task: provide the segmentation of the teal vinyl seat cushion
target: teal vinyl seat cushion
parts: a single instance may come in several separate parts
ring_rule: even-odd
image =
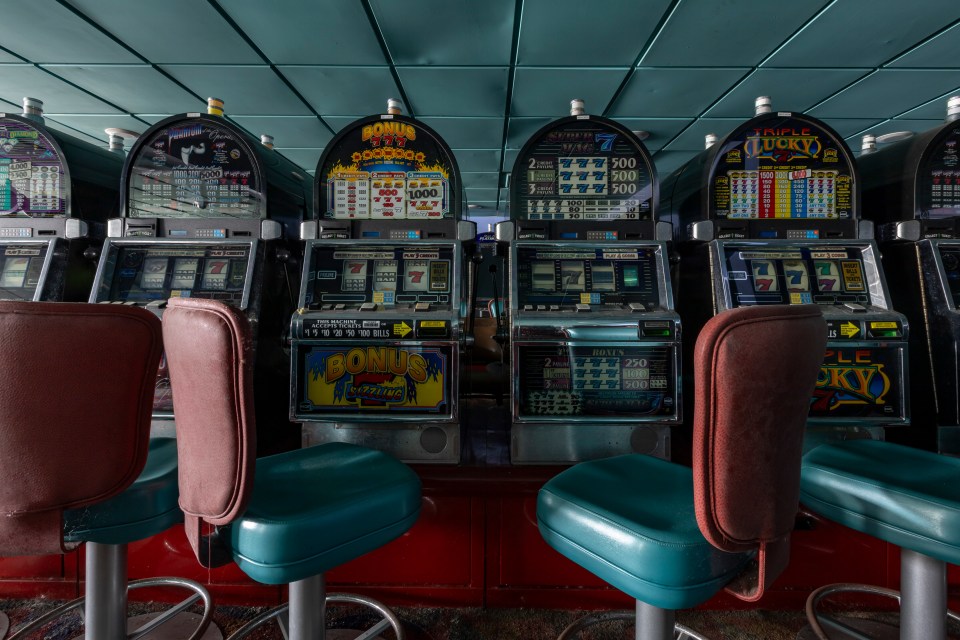
[[[636,454],[581,463],[563,472],[546,483],[539,495],[537,509],[539,529],[545,541],[562,554],[633,598],[663,609],[681,609],[695,606],[707,600],[735,577],[752,557],[754,553],[731,553],[719,550],[708,542],[698,527],[694,503],[693,474],[690,468],[648,456]]]
[[[324,572],[385,544],[407,531],[417,519],[420,509],[420,481],[411,469],[387,454],[350,444],[329,443],[257,459],[255,472],[256,478],[250,502],[244,514],[232,523],[231,540],[234,560],[247,575],[261,583],[280,584],[296,581]]]
[[[949,563],[960,564],[960,459],[890,443],[870,440],[853,440],[817,447],[805,455],[802,462],[801,487],[801,502],[828,519],[899,546]]]
[[[64,540],[68,542],[88,542],[117,545],[142,540],[165,531],[175,524],[183,521],[183,515],[178,504],[178,474],[176,441],[172,438],[151,438],[149,444],[149,449],[145,467],[133,484],[121,493],[106,501],[93,504],[83,508],[64,511]]]

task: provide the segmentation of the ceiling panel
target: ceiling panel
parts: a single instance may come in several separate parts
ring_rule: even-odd
[[[946,0],[913,0],[906,2],[867,0],[845,0],[832,4],[763,64],[778,67],[876,67],[907,50],[917,42],[931,35],[948,23],[960,18],[960,3]]]
[[[730,91],[716,104],[704,114],[709,117],[734,117],[745,119],[752,117],[755,113],[754,102],[758,96],[772,97],[774,109],[783,111],[802,112],[836,93],[853,82],[869,73],[872,69],[774,69],[762,68],[756,70]]]
[[[279,70],[321,116],[357,114],[348,119],[347,123],[362,116],[385,112],[387,100],[391,98],[399,98],[399,92],[388,67],[332,67],[310,66],[279,66]]]
[[[758,64],[803,25],[809,17],[827,4],[827,0],[793,0],[785,10],[771,12],[769,5],[752,0],[683,0],[677,7],[639,64],[646,66],[705,66],[732,67]]]
[[[956,65],[957,52],[960,51],[960,24],[957,24],[925,42],[911,49],[893,61],[888,65],[894,67],[926,67],[939,68]]]
[[[257,137],[263,134],[273,135],[276,147],[303,148],[321,148],[327,144],[333,135],[327,127],[315,116],[235,116],[231,119]]]
[[[714,134],[719,138],[725,136],[742,123],[744,119],[740,118],[721,119],[717,118],[701,118],[694,122],[667,145],[663,150],[668,152],[679,151],[689,151],[698,152],[705,149],[705,136],[710,133]]]
[[[383,65],[387,62],[361,2],[304,2],[300,0],[221,0],[220,5],[269,59],[273,64]],[[304,28],[308,24],[311,36],[304,38],[290,37]]]
[[[225,101],[225,113],[239,115],[309,115],[310,111],[269,66],[198,65],[163,65],[165,71],[203,98],[216,97]]]
[[[12,63],[23,62],[23,60],[19,57],[9,53],[0,48],[0,63]]]
[[[683,69],[639,68],[634,71],[624,89],[610,111],[613,117],[697,117],[733,84],[748,73],[749,69]]]
[[[499,190],[496,188],[466,188],[465,192],[469,202],[496,202],[498,198],[498,194]]]
[[[520,34],[517,51],[517,65],[526,66],[632,66],[669,5],[669,0],[646,0],[642,2],[609,1],[605,2],[583,2],[579,0],[524,0]]]
[[[411,103],[410,108],[418,116],[504,116],[506,103],[506,84],[508,76],[508,68],[490,67],[486,68],[466,67],[398,67],[397,72]]]
[[[516,69],[512,96],[511,115],[524,117],[545,116],[558,117],[569,114],[571,100],[577,98],[585,100],[588,113],[605,109],[630,70],[626,67],[620,68],[548,68],[525,67]]]
[[[1,44],[6,49],[33,62],[116,63],[130,63],[141,62],[137,57],[88,22],[54,0],[32,0],[28,2],[3,2],[3,30]]]
[[[497,149],[501,147],[503,139],[503,118],[449,118],[425,117],[420,120],[436,131],[449,146],[458,148]]]
[[[858,133],[882,121],[881,119],[832,118],[826,123],[832,128],[842,137],[845,138]]]
[[[509,174],[512,172],[514,164],[519,153],[520,149],[505,149],[503,153],[503,173]]]
[[[632,131],[645,131],[650,135],[643,142],[648,151],[654,152],[660,149],[671,140],[694,120],[688,118],[616,118],[616,121],[627,127]]]
[[[950,95],[960,95],[960,88],[949,91],[946,95],[938,97],[928,102],[902,114],[902,118],[919,119],[942,119],[946,117],[947,102]]]
[[[810,110],[810,114],[819,118],[844,117],[869,117],[890,118],[907,111],[955,88],[960,78],[955,70],[881,69]]]
[[[39,68],[23,64],[19,65],[0,65],[0,97],[15,104],[22,104],[22,98],[27,96],[43,100],[45,110],[58,113],[120,113],[117,109]]]
[[[153,63],[164,64],[254,64],[264,62],[210,3],[196,0],[165,0],[159,1],[139,0],[135,2],[128,0],[68,0],[74,7]],[[51,62],[90,62],[82,59],[47,60]],[[128,60],[112,60],[109,62],[124,62]]]
[[[554,120],[561,116],[557,115],[552,117],[513,117],[509,118],[507,141],[506,145],[507,149],[521,149],[528,140],[542,128]]]
[[[126,114],[104,115],[70,115],[48,114],[45,119],[49,121],[54,121],[81,132],[95,139],[102,145],[107,144],[108,140],[104,130],[108,128],[124,128],[142,134],[149,126],[135,117]],[[131,143],[127,142],[128,149]]]
[[[454,153],[458,166],[459,171],[464,172],[495,172],[499,171],[501,152],[500,150],[479,150],[475,149],[457,150],[455,148]]]
[[[205,108],[205,103],[149,65],[43,65],[48,71],[94,94],[102,96],[127,111],[133,113],[150,110],[171,113],[177,113]]]
[[[509,65],[515,8],[515,0],[484,0],[480,10],[474,0],[446,0],[441,3],[434,0],[405,0],[399,4],[392,0],[371,0],[370,4],[393,61],[396,65],[480,65],[503,66]],[[430,29],[423,29],[427,23]]]
[[[315,170],[321,154],[323,150],[322,148],[293,148],[275,147],[276,152],[277,151],[299,166],[307,170]]]

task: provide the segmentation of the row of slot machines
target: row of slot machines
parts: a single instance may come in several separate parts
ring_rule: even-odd
[[[635,134],[614,121],[584,113],[576,100],[571,114],[539,130],[519,152],[510,180],[510,219],[496,226],[497,255],[508,278],[504,301],[491,301],[510,399],[510,459],[518,464],[567,462],[633,451],[683,458],[688,429],[678,429],[692,414],[692,348],[701,325],[723,309],[756,304],[820,304],[828,323],[830,339],[810,409],[811,430],[844,437],[888,435],[921,445],[949,450],[960,423],[956,388],[957,298],[960,287],[960,212],[959,126],[955,122],[860,158],[860,169],[843,140],[822,121],[758,105],[758,113],[661,182],[649,153]],[[387,112],[346,125],[323,150],[314,179],[222,117],[222,103],[213,102],[210,114],[183,114],[158,122],[139,138],[125,159],[48,129],[37,112],[0,117],[0,297],[38,300],[62,299],[137,304],[161,314],[169,297],[190,296],[220,299],[245,311],[254,327],[259,452],[329,441],[361,442],[410,461],[456,463],[464,456],[464,364],[472,358],[480,263],[475,224],[464,219],[463,189],[453,152],[433,130],[389,105]],[[173,416],[168,382],[161,367],[154,407],[157,421],[170,427]],[[874,229],[885,247],[881,260]]]

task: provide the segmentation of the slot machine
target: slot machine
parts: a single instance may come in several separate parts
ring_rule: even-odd
[[[688,331],[688,345],[710,315],[742,305],[814,303],[820,305],[828,324],[828,347],[811,403],[808,442],[821,438],[884,437],[883,427],[909,423],[907,384],[908,322],[892,308],[871,223],[860,220],[857,173],[851,153],[841,138],[823,122],[801,114],[771,111],[768,97],[757,99],[757,116],[736,127],[672,174],[661,187],[664,210],[672,222],[680,253],[679,310]],[[693,361],[689,349],[685,359]]]
[[[667,243],[671,238],[670,226],[658,221],[658,183],[655,168],[643,143],[629,130],[614,121],[584,113],[582,100],[573,100],[570,116],[554,121],[537,132],[521,149],[511,173],[510,220],[497,226],[498,241],[509,242],[511,377],[511,460],[516,463],[562,463],[634,452],[670,457],[670,427],[682,420],[679,398],[680,358],[680,319],[673,306]]]
[[[107,220],[116,215],[119,205],[119,181],[124,159],[124,154],[111,152],[45,126],[41,101],[24,97],[24,113],[17,115],[0,113],[0,299],[44,301],[82,301],[88,298],[95,271],[97,251],[105,235]]]
[[[309,175],[223,117],[222,102],[212,99],[207,114],[189,113],[163,119],[144,133],[130,151],[123,169],[121,189],[122,216],[111,220],[89,301],[135,304],[161,315],[169,297],[198,297],[220,300],[244,311],[251,321],[255,344],[255,379],[259,453],[297,446],[298,432],[288,419],[287,406],[289,357],[283,343],[296,302],[300,259],[299,226],[311,205]],[[154,401],[155,432],[172,429],[173,407],[168,378],[162,364]]]
[[[353,442],[380,449],[407,461],[455,463],[462,457],[458,404],[461,352],[465,345],[464,320],[468,315],[464,298],[465,248],[476,236],[475,224],[461,219],[462,191],[459,173],[452,151],[437,133],[419,121],[401,114],[398,101],[390,100],[387,114],[368,116],[345,127],[327,146],[319,161],[315,179],[315,220],[303,225],[302,236],[306,241],[299,308],[291,324],[292,341],[290,415],[302,424],[304,446],[330,441]]]
[[[863,189],[864,215],[875,222],[886,274],[895,306],[906,314],[911,324],[910,380],[914,425],[938,425],[937,429],[924,428],[912,444],[954,455],[960,454],[960,361],[957,354],[960,343],[960,180],[960,96],[953,96],[948,102],[946,123],[928,131],[875,147],[869,143],[903,135],[891,134],[869,141],[858,161]]]

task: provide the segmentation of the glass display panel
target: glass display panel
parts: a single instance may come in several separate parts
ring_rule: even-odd
[[[251,247],[245,244],[227,246],[198,244],[156,245],[140,246],[111,245],[104,274],[96,301],[117,301],[143,304],[172,297],[195,297],[220,300],[241,309],[247,287],[247,273]]]
[[[653,169],[649,156],[639,140],[630,133],[600,119],[565,121],[543,133],[525,147],[515,166],[512,182],[515,217],[532,220],[649,220],[652,214],[653,198]]]
[[[795,117],[780,117],[762,120],[762,126],[752,125],[745,126],[730,135],[718,155],[710,183],[710,200],[711,214],[719,218],[738,219],[850,219],[854,214],[854,175],[852,163],[839,139],[814,121]]]
[[[960,122],[949,126],[932,141],[924,155],[918,168],[917,185],[917,206],[920,217],[939,218],[960,216]]]
[[[960,247],[952,247],[942,246],[938,248],[940,256],[946,278],[945,284],[948,288],[948,294],[952,300],[954,309],[960,309]]]
[[[798,304],[813,303],[827,305],[837,305],[850,302],[866,306],[871,304],[866,281],[865,258],[859,247],[832,247],[815,248],[798,246],[784,248],[740,247],[725,245],[724,255],[727,271],[727,283],[734,306],[765,304]]]
[[[453,246],[427,247],[387,245],[368,247],[335,247],[327,245],[313,246],[307,262],[308,283],[304,301],[310,309],[336,308],[341,309],[355,309],[365,303],[377,303],[398,310],[407,309],[418,303],[430,303],[433,310],[451,309]]]
[[[385,346],[358,346],[326,344],[298,349],[298,415],[394,413],[419,413],[431,415],[450,413],[453,356],[451,347]]]
[[[240,135],[225,126],[204,120],[187,119],[158,130],[140,147],[127,176],[127,216],[135,218],[148,217],[171,218],[215,218],[256,219],[265,217],[265,194],[255,153]]]
[[[640,302],[649,311],[660,306],[659,274],[657,264],[658,256],[654,248],[628,247],[609,249],[605,248],[519,247],[517,255],[518,303],[521,308],[525,305],[549,305],[572,306],[578,304],[605,305],[619,307]]]
[[[350,126],[347,131],[324,156],[317,173],[320,184],[321,217],[337,219],[441,219],[454,217],[451,198],[457,197],[460,187],[453,164],[452,153],[444,142],[413,120],[401,118],[361,121]]]
[[[520,415],[532,418],[574,416],[672,416],[676,409],[674,405],[676,382],[673,349],[669,347],[590,347],[584,346],[540,345],[519,347],[519,370],[525,373],[519,378],[520,392]]]
[[[65,173],[65,162],[53,140],[30,124],[6,118],[0,118],[0,216],[21,217],[56,217],[66,215],[68,185]]]
[[[44,263],[49,249],[49,244],[0,244],[0,300],[33,300],[37,290],[41,283],[41,277]]]

